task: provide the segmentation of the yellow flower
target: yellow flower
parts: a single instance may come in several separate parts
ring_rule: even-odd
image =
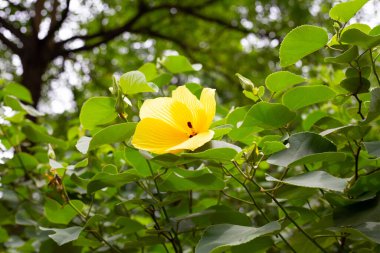
[[[181,86],[172,92],[172,97],[164,97],[153,99],[149,99],[144,102],[140,110],[140,121],[137,126],[131,143],[137,148],[158,154],[169,153],[176,153],[186,149],[190,150],[194,150],[212,139],[214,132],[209,128],[214,117],[216,105],[215,100],[215,89],[203,88],[199,101],[185,86]]]

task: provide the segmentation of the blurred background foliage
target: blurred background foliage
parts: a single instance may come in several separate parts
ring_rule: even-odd
[[[134,149],[120,145],[104,145],[90,151],[86,159],[74,147],[80,137],[100,132],[101,128],[86,130],[80,127],[79,110],[87,99],[100,95],[112,96],[109,89],[113,83],[113,76],[137,69],[147,62],[160,62],[160,58],[174,54],[184,55],[192,62],[202,66],[202,71],[173,75],[170,88],[160,90],[167,95],[177,85],[194,82],[217,89],[219,109],[214,128],[226,123],[236,127],[227,135],[232,141],[245,148],[253,160],[257,159],[255,140],[263,151],[265,140],[277,145],[269,146],[267,155],[285,148],[282,141],[289,137],[288,133],[279,131],[276,127],[262,130],[254,128],[248,118],[249,136],[238,126],[253,103],[244,94],[235,72],[251,79],[256,86],[261,86],[270,73],[280,70],[278,54],[280,44],[287,33],[297,26],[308,24],[325,27],[331,35],[335,32],[328,12],[335,1],[331,0],[233,0],[152,1],[146,0],[95,0],[91,1],[49,0],[2,0],[0,4],[0,67],[1,87],[12,87],[2,91],[6,96],[16,92],[19,99],[34,106],[46,113],[43,117],[31,107],[24,107],[12,100],[6,101],[22,111],[8,118],[10,125],[1,124],[2,159],[8,162],[2,167],[1,184],[0,224],[6,228],[0,228],[0,250],[12,252],[34,252],[36,248],[43,252],[82,252],[86,250],[113,251],[103,243],[102,234],[117,245],[131,250],[140,247],[163,253],[157,233],[150,225],[162,203],[153,202],[149,195],[158,193],[141,190],[139,182],[123,185],[136,179],[124,173],[122,179],[111,175],[138,167],[149,172],[149,167],[142,155]],[[350,194],[357,195],[355,200],[330,192],[322,200],[317,189],[300,189],[291,185],[282,187],[277,197],[287,199],[288,209],[301,225],[310,226],[314,235],[318,236],[320,227],[330,227],[333,221],[354,211],[342,208],[349,204],[350,209],[356,202],[364,203],[368,210],[355,212],[358,220],[376,216],[379,199],[373,196],[378,192],[379,173],[375,169],[379,165],[366,151],[354,157],[350,141],[359,147],[364,131],[369,141],[377,140],[378,124],[373,123],[371,131],[359,127],[345,137],[333,132],[332,138],[340,151],[347,153],[347,160],[334,163],[325,170],[343,179],[352,176],[354,161],[360,160],[364,173]],[[303,59],[287,69],[308,79],[310,84],[321,83],[334,87],[342,97],[314,108],[317,113],[307,107],[299,111],[287,130],[296,132],[313,130],[317,132],[343,126],[343,136],[352,119],[359,120],[356,105],[338,84],[344,77],[342,66],[323,63],[330,51],[324,50]],[[193,211],[188,212],[187,192],[175,192],[167,195],[164,203],[177,225],[186,220],[179,229],[202,227],[223,222],[242,225],[262,225],[267,222],[248,201],[242,201],[241,184],[230,179],[228,189],[236,189],[231,196],[215,191],[196,193],[190,199],[194,199]],[[379,249],[373,242],[350,238],[350,244],[346,245],[334,237],[361,234],[348,229],[331,231],[331,236],[321,240],[324,246],[343,252],[351,247],[365,248],[369,251]],[[48,237],[44,227],[64,228],[69,225],[85,227],[89,236],[81,236],[75,242],[59,246]],[[250,190],[268,215],[283,220],[285,216],[257,186],[250,186]],[[312,244],[300,233],[295,233],[290,242],[300,253]],[[263,249],[280,250],[286,249],[286,245],[277,238],[276,247],[269,237],[257,242]],[[263,173],[269,168],[278,179],[283,173],[279,169],[263,162],[256,176],[268,186]],[[129,119],[137,120],[138,106],[142,99],[154,95],[146,94],[131,99],[134,106],[128,108]],[[359,20],[370,20],[378,9],[375,1],[369,1],[365,8],[372,11],[369,17],[364,11],[355,16]],[[152,166],[154,173],[162,173],[161,164],[182,163],[171,158],[164,157]],[[218,163],[206,162],[215,177],[224,179]],[[184,238],[185,245],[194,246],[199,241],[201,232]],[[143,174],[141,181],[144,188],[153,189],[154,183]],[[16,85],[10,85],[13,81],[22,84],[31,91],[32,96]],[[324,169],[325,162],[319,162],[309,168],[313,170]],[[105,176],[107,189],[96,180],[98,175]],[[367,113],[370,96],[368,92],[361,97],[366,103],[365,110]],[[89,194],[89,179],[94,180],[95,194]],[[348,213],[332,212],[331,202]],[[370,194],[363,197],[361,185],[368,185]],[[293,233],[295,228],[286,221],[287,232]],[[62,205],[68,198],[73,199],[72,206]],[[78,217],[75,209],[89,212]],[[196,85],[189,85],[195,93],[201,89]],[[200,163],[191,159],[190,166],[196,167]],[[370,184],[370,173],[375,175],[375,183]],[[378,235],[371,234],[371,240],[378,242]],[[6,153],[14,146],[14,156]],[[374,231],[373,226],[359,231]],[[160,220],[163,230],[168,224]],[[1,114],[7,114],[6,109],[1,107]],[[202,183],[199,187],[215,187]],[[297,167],[293,175],[303,170]],[[320,252],[315,246],[310,252]],[[340,224],[350,223],[343,218]],[[233,170],[230,163],[225,170]],[[216,215],[207,215],[211,209]],[[160,64],[156,65],[161,70],[165,68]],[[312,115],[307,121],[302,117]],[[220,138],[225,134],[220,128]],[[327,117],[327,110],[334,115]],[[62,189],[62,179],[66,188]],[[200,216],[194,218],[192,212]],[[63,231],[55,231],[62,236]]]

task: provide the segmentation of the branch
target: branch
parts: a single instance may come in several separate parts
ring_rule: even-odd
[[[10,23],[6,20],[1,17],[0,18],[0,26],[1,26],[9,31],[15,36],[23,42],[24,42],[25,36],[20,30],[15,27]]]
[[[123,33],[131,30],[134,24],[138,22],[144,15],[160,10],[173,8],[180,9],[185,9],[189,10],[204,7],[213,3],[217,0],[209,0],[200,4],[189,6],[183,6],[171,4],[162,4],[157,6],[149,7],[142,0],[139,4],[138,10],[136,14],[122,26],[106,31],[102,30],[96,33],[87,35],[77,35],[62,41],[57,44],[60,48],[61,47],[68,42],[78,39],[84,40],[85,42],[94,39],[98,39],[98,41],[92,44],[88,44],[81,47],[75,49],[63,50],[58,55],[66,55],[70,53],[75,52],[83,51],[92,49],[115,38]]]
[[[35,4],[35,8],[34,9],[35,15],[32,19],[32,25],[35,37],[37,37],[39,32],[39,27],[42,21],[42,13],[41,13],[44,6],[45,0],[37,0]]]
[[[11,41],[2,34],[4,33],[0,33],[0,41],[4,43],[12,52],[18,55],[22,54],[21,53],[21,49],[17,47],[17,45],[13,42]]]
[[[68,16],[70,3],[70,0],[66,0],[66,6],[64,10],[63,10],[61,14],[61,18],[57,21],[56,13],[57,5],[53,10],[51,15],[51,19],[52,21],[48,33],[44,39],[45,40],[52,38],[55,33],[56,32],[61,28],[64,22]],[[53,22],[54,19],[57,22]],[[57,0],[56,0],[55,3],[59,1]]]
[[[18,4],[8,0],[5,1],[11,6],[21,11],[28,11],[28,7],[27,9],[25,6],[21,5],[21,3]]]
[[[242,26],[236,25],[234,25],[225,20],[200,13],[196,11],[192,8],[186,7],[172,7],[179,9],[177,10],[183,13],[200,19],[207,22],[214,23],[218,25],[223,26],[231,30],[235,30],[244,33],[250,33],[254,31],[247,29]]]

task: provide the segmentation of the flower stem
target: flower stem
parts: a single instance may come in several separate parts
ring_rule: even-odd
[[[181,244],[177,233],[174,229],[175,228],[171,227],[171,230],[174,236],[174,238],[170,239],[171,242],[175,251],[176,252],[181,253],[183,252]],[[158,197],[161,203],[163,200],[162,195],[160,191],[151,165],[149,161],[147,159],[148,166],[150,170],[153,180],[157,193]],[[170,224],[170,220],[166,210],[164,206],[162,206],[161,209],[164,215],[165,219],[168,224]]]
[[[231,173],[222,165],[222,168],[243,187],[249,196],[252,202],[253,206],[257,208],[257,209],[267,222],[270,222],[270,220],[263,210],[261,209],[250,192],[247,186],[242,182],[238,179]],[[290,244],[282,235],[281,233],[278,233],[278,235],[281,239],[289,248],[292,252],[296,253],[296,251]],[[242,172],[238,164],[234,161],[233,162],[234,166],[242,173]],[[247,179],[244,173],[243,172],[243,176]],[[251,179],[249,180],[254,180],[252,179]]]

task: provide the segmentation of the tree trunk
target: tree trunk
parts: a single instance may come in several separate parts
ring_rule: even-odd
[[[23,52],[21,56],[22,67],[23,67],[22,81],[21,81],[24,86],[29,89],[32,95],[33,103],[35,107],[37,105],[40,98],[43,84],[43,75],[46,71],[49,63],[51,59],[50,53],[51,51],[43,45],[40,40],[36,39],[32,43],[28,43],[28,46],[24,45]]]

